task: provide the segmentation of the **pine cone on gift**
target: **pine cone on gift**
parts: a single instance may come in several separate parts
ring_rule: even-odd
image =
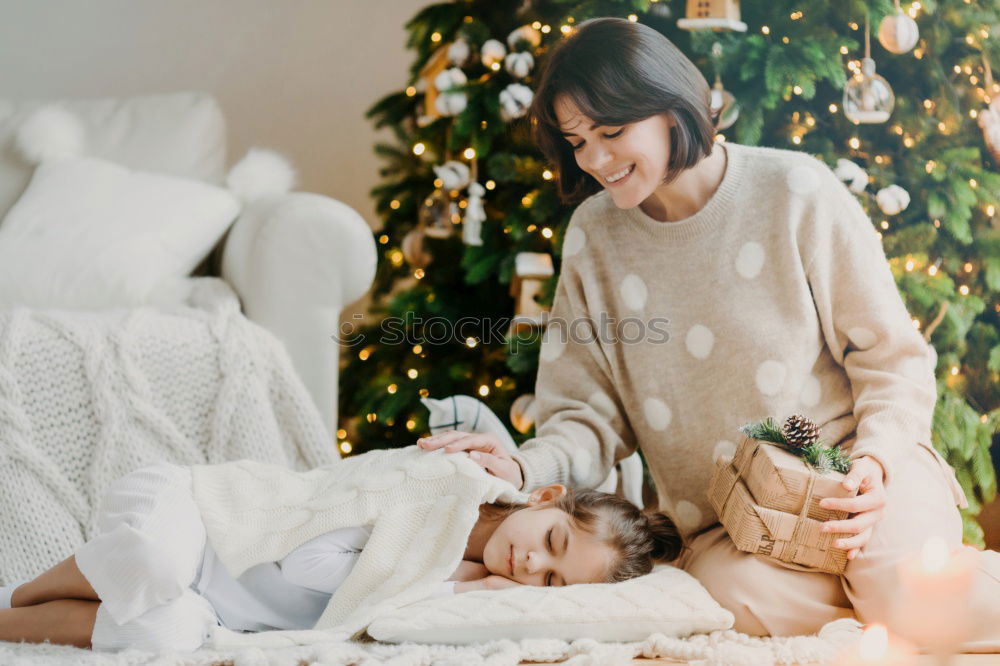
[[[819,430],[815,423],[803,416],[796,414],[787,418],[783,426],[782,431],[786,439],[788,446],[794,449],[803,449],[817,441]]]

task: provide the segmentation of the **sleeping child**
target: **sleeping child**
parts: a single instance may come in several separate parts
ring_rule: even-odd
[[[134,471],[113,483],[99,503],[97,533],[69,557],[31,581],[0,588],[0,640],[59,643],[99,649],[194,650],[204,645],[232,647],[252,643],[253,632],[277,632],[290,643],[348,639],[361,633],[379,613],[428,597],[519,585],[550,586],[621,581],[650,572],[655,561],[670,561],[678,556],[682,543],[673,524],[662,514],[643,514],[632,504],[614,495],[547,485],[526,496],[463,455],[410,448],[374,451],[305,472],[248,461],[188,467],[162,464]]]

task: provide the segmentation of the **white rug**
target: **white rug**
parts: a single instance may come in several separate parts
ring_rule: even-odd
[[[204,650],[186,654],[154,654],[136,651],[98,653],[65,646],[0,643],[0,663],[9,666],[297,666],[371,666],[379,663],[394,666],[515,666],[522,661],[545,662],[564,662],[569,666],[618,666],[638,657],[679,659],[706,666],[764,666],[774,664],[827,663],[842,649],[860,637],[860,624],[855,620],[843,619],[826,624],[818,635],[783,638],[754,638],[730,630],[678,639],[655,634],[642,643],[615,644],[583,639],[570,643],[560,640],[533,639],[520,641],[505,640],[470,646],[366,643],[344,642],[265,650],[255,648],[238,651],[220,652]]]

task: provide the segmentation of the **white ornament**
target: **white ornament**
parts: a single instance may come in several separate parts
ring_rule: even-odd
[[[542,37],[541,32],[530,25],[523,25],[510,33],[507,38],[507,43],[511,50],[515,49],[520,41],[527,41],[534,49],[540,46]]]
[[[465,215],[463,219],[463,241],[466,245],[475,246],[482,246],[481,232],[482,223],[487,219],[482,201],[485,190],[478,182],[472,182],[468,188],[469,197],[468,197]]]
[[[444,70],[435,77],[434,84],[436,89],[441,92],[445,92],[449,90],[463,85],[467,83],[467,78],[465,74],[461,69],[455,67]]]
[[[844,158],[839,158],[835,169],[835,173],[840,180],[848,183],[848,188],[856,194],[860,194],[866,188],[868,181],[868,175],[866,171],[857,164]]]
[[[449,45],[447,52],[447,56],[450,62],[456,65],[460,65],[466,62],[469,58],[471,51],[469,44],[461,38]]]
[[[484,66],[490,68],[496,63],[502,62],[507,53],[506,47],[499,41],[494,39],[490,39],[483,44],[480,50],[481,60]]]
[[[521,52],[517,53],[511,53],[506,56],[504,63],[506,71],[516,78],[524,78],[529,74],[534,65],[534,60],[532,55],[527,52]]]
[[[439,166],[434,166],[433,169],[438,178],[442,180],[442,189],[447,191],[460,190],[470,183],[470,171],[468,165],[460,161],[450,160]]]
[[[895,54],[902,54],[912,50],[919,40],[919,29],[917,23],[897,6],[897,14],[889,15],[884,18],[879,26],[878,35],[879,41],[885,49]]]
[[[501,105],[501,116],[506,122],[524,116],[527,112],[533,98],[533,93],[532,89],[522,84],[514,83],[509,85],[500,93],[499,97]]]
[[[876,200],[882,212],[888,215],[895,215],[906,209],[910,202],[910,196],[908,192],[900,186],[894,184],[878,191],[876,195]]]
[[[435,100],[435,106],[440,114],[447,116],[454,116],[464,111],[467,106],[467,95],[463,92],[456,92],[452,93],[444,93],[439,95]]]

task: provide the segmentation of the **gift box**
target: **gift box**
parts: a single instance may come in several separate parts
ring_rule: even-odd
[[[825,521],[846,519],[849,513],[820,508],[819,501],[827,497],[851,497],[857,493],[843,488],[844,474],[834,471],[820,472],[806,464],[801,458],[776,445],[746,436],[741,442],[732,458],[721,457],[717,462],[709,487],[709,500],[737,548],[743,551],[772,557],[807,570],[842,574],[847,564],[846,551],[833,547],[834,540],[846,535],[820,532],[820,528]]]

